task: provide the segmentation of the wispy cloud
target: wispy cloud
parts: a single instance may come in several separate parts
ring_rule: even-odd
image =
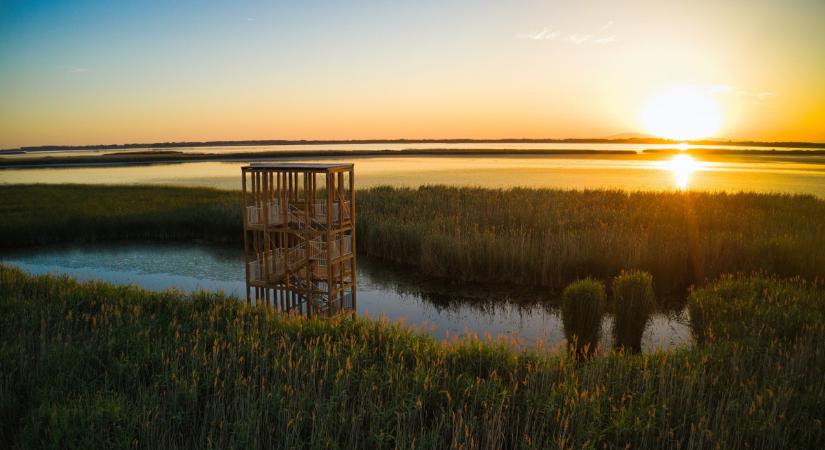
[[[734,95],[743,98],[758,101],[760,102],[770,100],[778,94],[768,91],[753,91],[734,87],[729,85],[720,84],[718,85],[711,85],[707,86],[707,90],[711,93],[716,94],[725,94]]]
[[[540,30],[523,33],[517,35],[518,38],[536,41],[557,41],[575,45],[590,44],[600,45],[615,42],[617,39],[617,35],[606,32],[613,26],[614,21],[609,21],[599,28],[598,32],[592,33],[571,32],[558,30],[550,27],[545,27]]]
[[[527,33],[523,33],[518,35],[519,38],[524,39],[535,40],[539,41],[544,40],[555,40],[559,36],[559,32],[550,29],[546,27],[538,31]]]
[[[588,44],[608,44],[616,41],[616,35],[606,35],[580,34],[574,33],[567,35],[564,39],[564,41],[573,44],[577,45]]]

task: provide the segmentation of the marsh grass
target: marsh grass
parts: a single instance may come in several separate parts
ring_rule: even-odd
[[[656,310],[656,299],[653,287],[653,278],[649,273],[637,270],[621,271],[612,281],[612,292],[613,296],[612,307],[614,319],[613,330],[615,345],[634,352],[641,352],[641,340],[651,315]]]
[[[239,193],[220,190],[147,186],[63,185],[0,185],[0,244],[0,248],[21,247],[54,243],[127,239],[200,239],[218,242],[242,242],[241,197]]]
[[[638,268],[652,273],[659,294],[684,293],[687,288],[726,273],[762,271],[783,276],[825,277],[825,201],[812,196],[747,193],[580,191],[514,188],[506,190],[429,186],[416,189],[378,187],[358,192],[358,251],[414,266],[428,274],[470,281],[490,281],[541,286],[560,290],[570,281],[585,277],[610,279],[626,268]]]
[[[414,189],[383,187],[357,191],[358,252],[404,264],[427,274],[461,281],[545,287],[558,292],[572,280],[587,277],[609,280],[625,268],[635,267],[653,274],[659,294],[683,294],[689,286],[726,273],[749,273],[757,270],[782,276],[825,277],[825,201],[813,197],[748,193],[573,191],[520,188],[505,190],[433,186]],[[0,185],[0,249],[58,242],[124,239],[198,239],[230,243],[242,242],[241,194],[210,189],[132,186],[37,185]]]
[[[820,344],[825,335],[820,319],[800,331],[792,341],[781,338],[781,327],[755,339],[716,340],[710,345],[642,355],[611,353],[579,363],[565,354],[541,350],[518,352],[490,341],[464,340],[446,345],[391,324],[354,318],[322,321],[285,317],[214,294],[153,293],[138,288],[49,276],[32,276],[0,264],[0,440],[6,447],[69,448],[514,448],[814,448],[825,439],[822,418],[825,413],[825,351]],[[726,280],[734,291],[749,292],[737,283],[757,283],[750,279]],[[696,297],[713,298],[717,287],[693,292]]]
[[[581,358],[591,355],[596,349],[601,333],[601,327],[606,305],[606,296],[604,284],[600,281],[589,278],[575,281],[565,288],[562,294],[561,309],[561,318],[566,339],[571,350]]]
[[[770,276],[750,277],[729,275],[723,277],[712,285],[692,292],[689,297],[688,304],[691,330],[697,341],[706,343],[717,340],[750,342],[756,339],[774,339],[793,340],[807,333],[808,329],[821,327],[825,320],[825,285],[820,281],[811,282],[797,278],[785,279]]]

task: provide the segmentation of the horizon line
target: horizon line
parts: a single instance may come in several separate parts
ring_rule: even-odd
[[[390,138],[362,139],[251,139],[192,141],[167,141],[112,144],[84,144],[78,145],[50,144],[1,149],[0,152],[70,150],[96,150],[152,147],[165,148],[223,146],[268,145],[362,144],[435,143],[598,143],[680,144],[697,145],[733,145],[742,146],[825,147],[825,142],[805,141],[768,141],[725,139],[718,138],[683,140],[646,136],[639,137],[595,138],[433,138]]]

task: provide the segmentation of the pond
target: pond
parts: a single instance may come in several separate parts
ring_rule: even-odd
[[[551,347],[563,344],[564,336],[558,309],[553,299],[536,290],[505,290],[454,285],[370,258],[358,257],[358,291],[357,314],[397,322],[432,335],[441,340],[448,340],[471,333],[483,337],[506,337],[520,346],[530,347],[537,343]],[[241,248],[192,243],[110,243],[39,248],[0,254],[0,261],[17,266],[33,274],[67,274],[82,280],[101,280],[122,284],[135,284],[151,290],[175,289],[190,291],[201,289],[221,291],[241,297],[245,288],[243,252]],[[666,349],[691,343],[686,311],[682,310],[656,314],[646,329],[642,344],[643,351]],[[611,321],[608,317],[603,324],[602,347],[611,345],[610,333]]]

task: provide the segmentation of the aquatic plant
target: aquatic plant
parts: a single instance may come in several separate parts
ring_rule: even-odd
[[[653,287],[653,277],[647,272],[636,270],[623,271],[613,279],[612,286],[613,301],[612,306],[614,320],[613,333],[616,346],[635,352],[641,351],[641,340],[651,314],[655,311],[656,299]]]
[[[566,287],[562,294],[561,311],[561,317],[566,338],[571,349],[580,356],[584,357],[594,352],[599,340],[606,299],[604,284],[600,281],[590,278],[575,281]]]
[[[200,239],[218,242],[242,242],[241,193],[199,188],[182,188],[158,186],[56,185],[2,185],[0,192],[0,248],[21,247],[54,243],[131,239],[154,240]]]
[[[692,333],[697,342],[704,343],[719,339],[723,340],[752,341],[756,339],[772,339],[792,340],[808,333],[809,329],[825,325],[825,287],[821,281],[809,282],[799,278],[781,279],[774,277],[737,276],[729,275],[721,278],[711,285],[691,292],[688,301],[688,308]]]
[[[635,267],[653,274],[659,293],[684,293],[688,287],[723,274],[759,271],[784,276],[825,277],[825,201],[812,196],[746,193],[585,191],[537,189],[493,189],[430,186],[414,189],[381,187],[357,191],[358,253],[406,264],[424,273],[457,280],[541,286],[560,291],[567,283],[582,277],[610,278],[624,268]],[[146,186],[0,185],[0,247],[18,247],[59,242],[123,239],[197,239],[233,243],[242,242],[240,193],[207,189]]]
[[[149,292],[135,287],[76,281],[65,277],[30,275],[0,264],[0,442],[11,448],[331,448],[660,448],[816,448],[825,438],[823,421],[825,356],[821,316],[812,316],[818,325],[804,327],[790,340],[781,338],[782,327],[752,327],[752,337],[727,341],[718,336],[712,344],[647,354],[610,353],[581,363],[545,348],[520,352],[498,342],[466,340],[443,344],[390,323],[353,318],[323,321],[273,315],[272,311],[211,293]],[[749,279],[733,279],[694,292],[709,300],[719,290],[749,291],[740,284],[758,283]],[[812,286],[791,279],[786,284],[814,295]],[[750,317],[747,309],[729,312],[753,322],[766,316]],[[815,303],[825,302],[821,289]]]
[[[653,274],[659,294],[683,293],[689,286],[729,273],[763,271],[784,276],[825,277],[825,201],[812,196],[750,193],[698,192],[631,192],[598,190],[500,189],[429,186],[414,189],[381,187],[358,191],[358,251],[412,266],[428,274],[470,281],[491,281],[542,286],[560,290],[570,281],[589,276],[606,279],[626,268],[638,268]]]

